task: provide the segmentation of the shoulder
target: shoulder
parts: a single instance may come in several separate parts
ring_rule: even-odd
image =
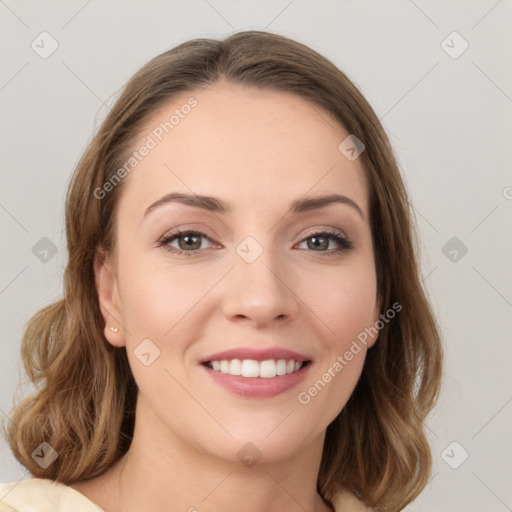
[[[347,489],[341,489],[333,500],[333,504],[336,512],[372,512],[373,509],[368,507],[359,499],[351,492]]]
[[[6,483],[0,483],[0,512],[67,512],[72,509],[75,512],[102,512],[102,509],[93,503],[80,493],[71,487],[53,480],[37,478],[30,478]]]

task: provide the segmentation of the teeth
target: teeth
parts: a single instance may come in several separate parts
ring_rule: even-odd
[[[287,361],[283,359],[281,359],[277,361],[276,366],[276,374],[279,375],[285,375],[287,372]]]
[[[276,376],[276,362],[273,360],[266,360],[259,363],[259,377],[264,378],[272,378]]]
[[[259,372],[260,370],[258,361],[252,360],[243,360],[242,363],[242,370],[241,375],[244,377],[259,377]]]
[[[294,373],[304,366],[303,362],[282,359],[276,360],[271,359],[263,361],[259,361],[248,359],[241,360],[239,359],[230,360],[212,361],[207,365],[214,370],[223,373],[238,376],[249,377],[272,378],[283,375]]]
[[[229,371],[223,373],[228,373],[232,375],[242,375],[242,361],[238,359],[233,359],[229,364]]]

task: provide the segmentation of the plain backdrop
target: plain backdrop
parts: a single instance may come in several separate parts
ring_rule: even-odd
[[[23,326],[34,312],[62,295],[62,274],[67,259],[63,229],[63,203],[68,181],[79,158],[105,114],[109,100],[139,67],[157,54],[195,37],[221,38],[240,29],[263,29],[295,38],[329,58],[355,82],[380,116],[396,150],[420,231],[424,282],[440,322],[446,354],[446,371],[441,398],[429,421],[429,434],[433,447],[434,471],[427,489],[406,511],[512,511],[511,366],[512,288],[511,284],[512,137],[512,2],[504,0],[458,1],[397,0],[376,1],[249,0],[130,1],[70,0],[58,2],[0,0],[1,53],[0,82],[1,127],[0,204],[1,242],[0,279],[1,334],[0,347],[0,409],[3,416],[9,412],[18,382],[24,377],[19,353]],[[29,477],[12,456],[3,438],[0,444],[0,482]]]

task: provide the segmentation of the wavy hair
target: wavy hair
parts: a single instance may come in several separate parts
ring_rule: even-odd
[[[269,32],[251,30],[232,34],[222,40],[201,38],[188,41],[153,58],[128,81],[78,163],[71,180],[66,199],[66,232],[69,257],[63,280],[63,298],[37,312],[26,325],[20,352],[29,380],[36,390],[12,407],[9,422],[3,422],[2,430],[16,459],[36,477],[56,480],[67,485],[102,474],[126,453],[133,435],[137,389],[125,351],[107,343],[95,284],[94,263],[98,251],[112,252],[115,248],[114,231],[116,206],[123,189],[123,181],[99,201],[94,192],[105,185],[125,162],[141,129],[155,112],[179,93],[200,89],[225,78],[229,83],[293,93],[333,116],[347,132],[361,140],[366,148],[361,157],[369,190],[370,220],[374,245],[378,296],[383,312],[396,302],[403,306],[399,314],[381,329],[377,343],[368,351],[360,379],[346,406],[327,428],[317,487],[324,500],[333,501],[341,488],[348,488],[369,506],[381,511],[398,511],[414,500],[426,485],[431,471],[431,453],[425,430],[425,419],[438,398],[442,367],[442,348],[437,324],[419,273],[419,245],[407,194],[392,148],[377,115],[350,79],[325,57],[297,41]],[[46,469],[35,462],[31,455],[41,442],[48,442],[60,456]]]

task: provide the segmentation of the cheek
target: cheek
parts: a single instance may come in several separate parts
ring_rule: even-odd
[[[332,350],[340,351],[345,350],[358,335],[375,322],[376,304],[377,300],[376,277],[372,265],[354,265],[341,269],[339,273],[327,275],[323,278],[315,279],[315,284],[309,283],[310,290],[315,290],[314,294],[310,294],[312,309],[324,323],[327,335],[326,342]]]
[[[132,258],[119,265],[120,294],[122,298],[123,317],[128,333],[126,347],[131,369],[140,390],[147,397],[155,401],[154,405],[158,410],[161,397],[171,396],[178,402],[187,398],[175,380],[163,370],[168,370],[182,382],[183,379],[180,356],[186,350],[190,337],[194,337],[197,333],[191,332],[201,324],[195,321],[200,301],[210,286],[205,280],[191,278],[190,272],[185,272],[178,266],[158,263],[148,258]]]
[[[321,312],[319,316],[328,327],[328,330],[322,329],[326,334],[323,338],[325,352],[312,374],[298,391],[296,398],[305,421],[316,431],[326,427],[341,411],[349,399],[357,383],[364,365],[367,349],[367,343],[370,339],[364,330],[373,325],[376,300],[376,285],[374,273],[362,269],[358,272],[352,271],[340,276],[339,282],[331,282],[324,287],[324,293],[318,293],[315,298],[317,311]]]
[[[186,316],[200,300],[204,295],[210,286],[207,279],[194,278],[189,272],[185,272],[178,266],[151,264],[142,260],[137,262],[130,260],[124,269],[120,269],[120,281],[124,284],[120,291],[123,298],[123,311],[129,332],[133,335],[148,337],[152,336],[162,341],[175,333],[182,323],[186,323]]]
[[[339,352],[347,350],[350,345],[361,336],[367,328],[373,325],[376,299],[376,295],[366,288],[360,289],[353,289],[353,293],[348,293],[344,290],[337,303],[337,312],[333,311],[332,317],[333,321],[332,329],[335,333],[336,342],[335,347]]]

